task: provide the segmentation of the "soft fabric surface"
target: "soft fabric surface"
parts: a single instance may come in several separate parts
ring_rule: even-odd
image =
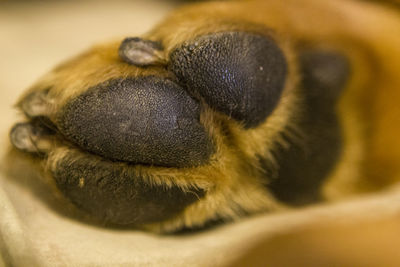
[[[334,204],[325,204],[278,214],[263,214],[201,232],[177,235],[159,236],[135,230],[102,228],[74,219],[66,207],[56,201],[47,188],[37,182],[36,177],[28,172],[18,177],[3,172],[0,177],[0,266],[226,266],[230,265],[241,266],[248,264],[255,266],[271,263],[276,266],[324,265],[331,262],[346,266],[380,266],[400,266],[400,258],[395,251],[386,248],[399,247],[399,243],[390,230],[400,227],[400,190],[395,188],[390,191]],[[114,37],[130,34],[134,36],[147,30],[173,7],[172,3],[148,1],[38,2],[27,2],[0,2],[0,72],[0,102],[1,155],[5,155],[9,146],[8,130],[18,117],[17,112],[11,108],[18,96],[42,74],[59,62],[95,43]],[[381,226],[388,231],[381,235]],[[357,224],[366,225],[366,227],[359,229]],[[361,237],[367,237],[366,246]],[[380,221],[390,222],[389,227]],[[353,229],[362,231],[355,235]],[[347,242],[355,239],[361,242]],[[347,244],[354,249],[346,249]],[[2,170],[8,168],[2,164]]]

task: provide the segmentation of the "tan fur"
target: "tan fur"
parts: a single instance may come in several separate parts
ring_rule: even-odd
[[[256,157],[262,155],[274,163],[271,151],[283,132],[288,133],[289,127],[294,123],[299,112],[297,105],[299,97],[296,87],[299,79],[296,63],[296,47],[305,44],[337,50],[349,57],[352,67],[352,77],[340,102],[338,113],[344,129],[345,146],[338,163],[323,191],[328,200],[337,200],[352,194],[380,189],[400,179],[400,107],[398,103],[400,96],[400,16],[394,11],[376,4],[345,0],[328,1],[312,0],[289,0],[285,1],[266,0],[258,1],[205,3],[185,7],[172,14],[145,36],[149,40],[161,41],[165,49],[164,60],[168,60],[168,53],[183,42],[204,34],[230,30],[243,30],[267,34],[277,41],[289,61],[289,74],[281,101],[272,115],[261,126],[247,131],[239,124],[208,108],[201,116],[201,120],[216,145],[216,152],[212,157],[209,164],[200,167],[183,169],[128,165],[123,163],[117,163],[147,175],[143,178],[154,184],[177,185],[186,190],[192,185],[207,190],[206,197],[186,208],[184,212],[173,219],[144,227],[156,231],[170,231],[186,226],[197,226],[212,218],[234,219],[242,216],[238,206],[251,213],[269,210],[283,210],[287,208],[263,191],[262,173]],[[25,97],[31,93],[49,89],[47,102],[49,106],[43,114],[54,120],[58,111],[70,100],[95,85],[112,78],[133,76],[156,75],[166,77],[170,74],[160,66],[141,68],[123,63],[118,56],[118,48],[122,39],[115,42],[96,46],[83,54],[61,65],[45,76],[24,95],[17,106],[22,107]],[[89,154],[66,143],[52,142],[53,146],[45,165],[46,170],[53,170],[59,161],[65,157],[77,160],[84,157],[101,164],[101,158]],[[222,134],[222,122],[228,125],[232,135],[228,141]],[[292,132],[291,137],[301,139],[301,132]]]

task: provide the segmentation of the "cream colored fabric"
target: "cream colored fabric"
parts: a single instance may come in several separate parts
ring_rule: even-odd
[[[38,184],[32,174],[28,173],[22,177],[7,176],[3,173],[0,178],[0,266],[200,266],[225,266],[233,262],[261,240],[268,240],[278,234],[295,231],[314,224],[327,222],[353,225],[363,221],[396,217],[400,212],[400,194],[396,191],[380,194],[366,198],[355,199],[350,202],[318,206],[279,214],[266,214],[249,218],[199,233],[174,236],[160,236],[133,230],[119,230],[96,227],[66,216],[49,192]],[[146,31],[174,6],[164,1],[155,2],[151,1],[120,1],[64,2],[60,1],[38,2],[12,2],[0,3],[0,107],[1,155],[5,155],[8,145],[8,130],[17,119],[17,112],[11,108],[18,95],[38,78],[56,64],[93,44],[117,36],[136,35]]]

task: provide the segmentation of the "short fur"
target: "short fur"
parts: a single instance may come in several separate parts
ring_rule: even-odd
[[[25,114],[27,119],[46,117],[58,128],[57,119],[64,108],[91,88],[111,80],[147,76],[154,76],[179,82],[179,78],[164,65],[169,63],[171,52],[183,44],[199,37],[224,32],[239,32],[260,34],[272,39],[284,54],[287,65],[287,74],[283,90],[276,107],[263,122],[252,128],[247,127],[243,122],[212,108],[205,98],[199,98],[202,108],[199,120],[208,136],[212,138],[215,150],[207,163],[195,167],[177,168],[109,161],[105,164],[114,164],[128,173],[140,173],[141,183],[169,188],[178,188],[183,192],[188,192],[194,188],[205,194],[197,201],[191,202],[180,212],[171,218],[135,226],[159,232],[171,232],[187,227],[199,227],[211,220],[221,219],[228,220],[235,219],[249,213],[287,209],[287,203],[277,200],[267,188],[279,166],[276,151],[293,143],[304,145],[302,136],[308,133],[299,127],[305,103],[301,88],[304,84],[301,56],[304,51],[316,50],[329,51],[342,55],[348,60],[351,74],[338,100],[336,113],[341,129],[342,150],[325,175],[318,189],[323,199],[333,201],[355,194],[380,189],[398,181],[400,177],[400,109],[397,104],[400,97],[400,40],[400,18],[397,12],[377,4],[348,0],[325,1],[315,0],[290,0],[286,1],[262,0],[256,1],[201,3],[187,6],[176,11],[142,38],[159,43],[163,46],[162,54],[157,54],[157,64],[143,67],[130,64],[119,57],[118,50],[122,40],[97,46],[56,68],[45,76],[20,99],[18,106]],[[46,153],[45,158],[33,161],[42,166],[43,176],[58,190],[52,175],[58,171],[62,162],[87,162],[101,169],[106,160],[66,140],[60,135],[53,137],[46,136],[42,143],[51,138],[43,148],[36,143],[38,151]],[[260,161],[260,157],[267,162],[271,172],[266,172]],[[82,183],[75,184],[77,190]]]

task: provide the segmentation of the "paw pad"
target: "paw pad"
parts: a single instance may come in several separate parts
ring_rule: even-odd
[[[231,117],[244,123],[246,128],[254,127],[263,122],[274,109],[278,102],[285,83],[287,71],[287,65],[284,55],[275,42],[270,38],[256,34],[240,32],[223,32],[201,36],[191,41],[184,43],[173,51],[170,56],[170,68],[176,75],[181,83],[194,95],[198,95],[206,100],[211,107]]]
[[[180,86],[169,80],[152,76],[147,77],[120,79],[113,80],[97,85],[70,102],[59,115],[58,123],[60,131],[70,140],[89,151],[109,159],[137,163],[170,167],[179,167],[196,166],[207,162],[213,151],[212,143],[200,121],[200,105],[184,91]]]

